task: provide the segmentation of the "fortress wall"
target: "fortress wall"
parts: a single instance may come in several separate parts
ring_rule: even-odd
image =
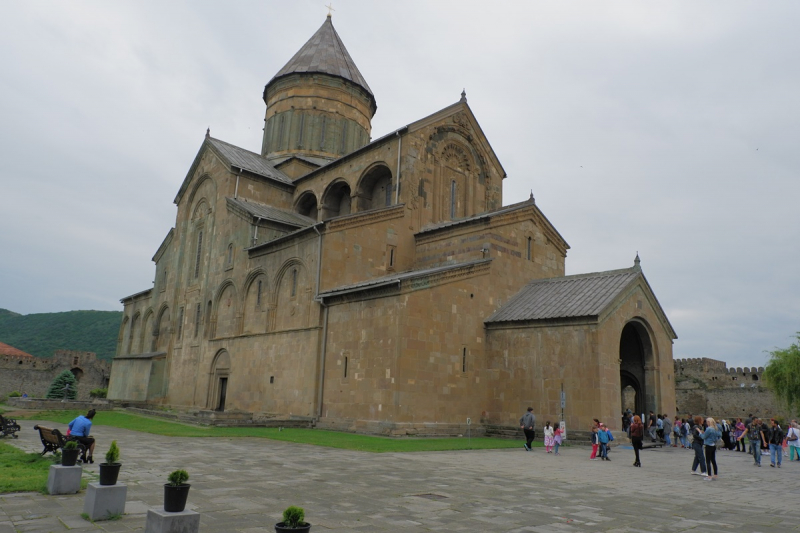
[[[682,415],[689,413],[728,419],[739,417],[745,418],[750,414],[762,417],[777,416],[787,418],[792,417],[788,409],[781,405],[762,379],[764,367],[744,367],[728,368],[725,362],[707,358],[674,359],[677,412]]]
[[[110,362],[98,359],[95,353],[66,350],[58,350],[52,358],[5,356],[0,357],[0,397],[6,396],[15,391],[27,393],[30,398],[44,398],[53,379],[64,370],[71,370],[78,380],[78,400],[88,400],[90,391],[97,388],[107,387],[110,370]]]

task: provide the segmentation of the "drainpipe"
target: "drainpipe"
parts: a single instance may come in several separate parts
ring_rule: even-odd
[[[324,308],[323,321],[323,328],[319,358],[319,373],[317,412],[317,416],[318,420],[322,415],[325,367],[327,347],[328,315],[329,308],[319,296],[320,292],[322,253],[322,236],[317,227],[323,223],[319,223],[312,226],[318,236],[317,277],[315,300]]]
[[[400,167],[401,157],[402,141],[402,137],[399,130],[397,130],[396,135],[398,139],[398,155],[397,159],[396,180],[396,188],[395,199],[394,203],[396,206],[399,202],[400,178]]]
[[[252,245],[256,245],[257,244],[258,234],[258,229],[261,218],[262,217],[256,217],[256,223],[254,228],[254,232]]]
[[[237,172],[235,187],[234,195],[234,199],[238,199],[238,195],[239,181],[240,175],[243,169],[239,168]]]

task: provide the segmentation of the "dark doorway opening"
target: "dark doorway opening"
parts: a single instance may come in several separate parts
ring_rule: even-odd
[[[228,378],[224,377],[219,379],[219,401],[218,405],[217,410],[221,412],[225,410],[226,395],[227,389],[227,384]]]

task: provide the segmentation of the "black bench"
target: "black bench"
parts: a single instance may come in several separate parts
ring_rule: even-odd
[[[19,425],[15,419],[4,417],[0,413],[0,436],[4,437],[9,435],[15,438],[19,437],[15,434],[21,429]]]

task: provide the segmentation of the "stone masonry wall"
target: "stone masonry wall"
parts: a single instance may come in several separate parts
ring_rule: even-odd
[[[26,394],[32,398],[44,398],[53,379],[64,370],[71,370],[78,380],[78,400],[89,400],[89,393],[92,389],[107,387],[110,371],[110,362],[97,359],[96,354],[91,352],[61,350],[55,352],[53,358],[3,356],[0,360],[0,397],[6,396],[15,391]]]
[[[706,358],[695,359],[676,359],[674,363],[677,412],[681,414],[689,413],[728,419],[739,417],[744,418],[751,414],[765,418],[776,416],[790,419],[792,415],[778,400],[762,380],[763,367],[746,367],[728,368],[725,362]]]

